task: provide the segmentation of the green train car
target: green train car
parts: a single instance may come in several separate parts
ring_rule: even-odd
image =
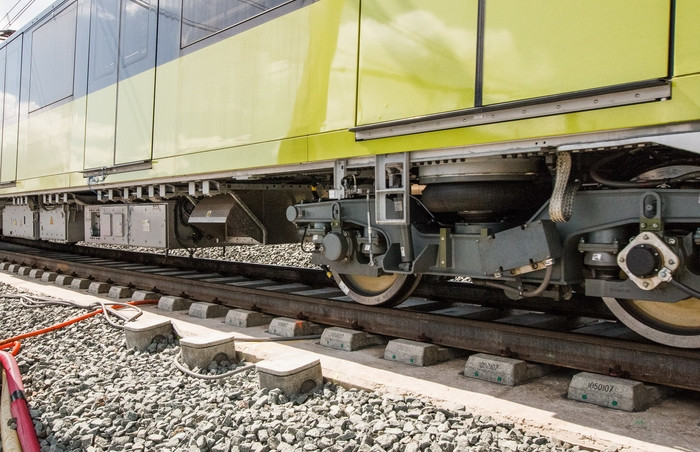
[[[700,2],[693,0],[436,0],[65,0],[57,3],[0,45],[0,190],[4,237],[172,248],[300,242],[317,264],[330,270],[345,294],[366,305],[396,304],[409,296],[423,278],[461,278],[468,283],[503,290],[513,298],[544,297],[556,303],[576,292],[601,298],[623,323],[653,341],[684,348],[700,348],[700,26]]]

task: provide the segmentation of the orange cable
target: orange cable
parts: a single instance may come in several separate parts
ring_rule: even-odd
[[[11,353],[15,357],[20,347],[19,341],[27,338],[36,336],[53,331],[78,322],[94,316],[102,312],[102,308],[55,325],[35,331],[18,335],[14,337],[2,340],[0,340],[0,349],[10,348],[12,346],[14,347]],[[146,304],[154,304],[158,302],[158,300],[143,300],[139,301],[133,301],[126,303],[132,306]],[[124,307],[117,304],[114,308],[117,309]]]

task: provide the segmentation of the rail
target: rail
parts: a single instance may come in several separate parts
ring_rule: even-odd
[[[0,259],[28,266],[107,281],[117,284],[182,296],[197,300],[219,303],[231,307],[262,311],[270,314],[304,319],[323,324],[359,329],[381,335],[431,342],[439,345],[477,352],[515,357],[535,362],[602,374],[621,376],[646,382],[700,391],[700,350],[676,349],[656,344],[584,335],[565,331],[553,331],[501,323],[464,319],[429,313],[372,307],[250,287],[242,287],[124,269],[114,265],[100,266],[94,260],[83,262],[59,258],[50,253],[34,253],[22,246],[4,244],[0,245]],[[249,274],[253,266],[241,265]],[[308,284],[313,284],[313,278],[304,281]],[[291,273],[292,269],[286,268],[283,273]]]

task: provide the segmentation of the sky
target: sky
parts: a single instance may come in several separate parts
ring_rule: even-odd
[[[55,2],[55,0],[0,0],[0,30],[11,29],[17,30],[34,18],[44,10]]]

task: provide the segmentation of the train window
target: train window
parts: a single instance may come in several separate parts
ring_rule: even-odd
[[[30,112],[70,96],[73,95],[77,6],[74,2],[72,5],[51,17],[32,33],[30,80],[29,90]]]
[[[1,150],[2,133],[1,128],[3,119],[4,111],[4,96],[5,74],[5,64],[7,49],[2,47],[0,50],[0,148]]]
[[[91,33],[92,53],[90,57],[91,73],[92,80],[98,80],[115,72],[116,68],[119,12],[119,3],[108,0],[97,0],[93,3],[92,28]]]
[[[142,59],[147,55],[149,30],[149,12],[151,8],[152,0],[125,0],[123,3],[121,31],[121,55],[122,65],[125,67]]]
[[[19,101],[20,89],[22,46],[22,39],[17,39],[6,47],[5,83],[4,88],[4,124],[15,122],[19,113]]]
[[[198,0],[183,0],[181,46],[183,47],[254,17],[289,2],[291,0],[212,0],[205,2]]]

